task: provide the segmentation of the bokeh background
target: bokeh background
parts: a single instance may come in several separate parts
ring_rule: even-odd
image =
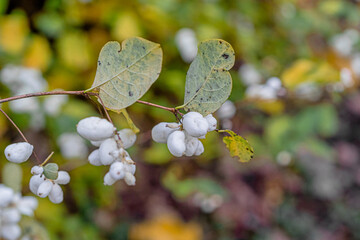
[[[44,160],[51,151],[56,151],[52,160],[71,173],[71,183],[64,187],[64,202],[58,206],[45,199],[40,199],[34,218],[22,218],[23,233],[32,239],[132,239],[137,240],[216,239],[283,240],[296,239],[337,240],[360,239],[360,164],[359,160],[360,106],[359,78],[360,74],[360,2],[347,0],[240,0],[236,1],[216,0],[134,0],[130,1],[100,0],[0,0],[0,6],[0,93],[2,98],[23,93],[58,89],[81,90],[89,88],[95,75],[97,56],[102,46],[109,40],[121,41],[131,36],[139,36],[161,44],[164,53],[163,68],[159,78],[142,100],[172,107],[182,105],[186,73],[199,42],[211,38],[220,38],[229,42],[236,51],[236,63],[232,70],[233,88],[230,100],[215,114],[222,128],[229,128],[247,138],[254,147],[255,157],[250,163],[241,163],[230,157],[218,133],[209,133],[204,142],[205,154],[195,158],[173,158],[164,144],[154,143],[151,139],[151,127],[162,121],[176,121],[172,113],[138,104],[128,107],[129,114],[141,131],[135,145],[128,151],[137,164],[136,186],[130,187],[120,181],[113,186],[103,186],[103,179],[108,167],[96,167],[87,163],[87,156],[93,147],[76,134],[76,122],[87,116],[100,115],[94,102],[80,97],[41,97],[1,105],[24,132],[40,157]],[[9,143],[21,141],[20,136],[4,117],[0,117],[0,148],[4,149]],[[31,195],[28,186],[31,166],[37,162],[33,159],[21,165],[23,172],[22,194]],[[111,114],[118,128],[128,127],[122,116]],[[4,166],[6,159],[1,157],[0,168]]]

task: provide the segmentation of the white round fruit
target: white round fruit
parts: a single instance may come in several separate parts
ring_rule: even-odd
[[[167,146],[171,154],[172,154],[177,157],[180,157],[184,155],[186,149],[185,140],[185,133],[182,131],[181,131],[177,130],[179,131],[174,131],[174,132],[170,134],[167,140]]]
[[[175,123],[161,122],[153,127],[152,130],[151,134],[154,141],[160,143],[166,143],[167,141],[168,136],[173,132],[179,129],[179,124]]]
[[[97,117],[87,117],[89,118],[82,119],[77,125],[77,132],[83,137],[89,140],[94,141],[99,141],[104,140],[113,136],[116,129],[108,120]]]
[[[114,138],[108,138],[110,139],[106,139],[100,146],[99,151],[100,160],[103,165],[109,165],[115,161],[115,159],[113,156],[112,152],[118,150],[117,144]]]
[[[31,155],[33,151],[33,146],[30,144],[26,142],[18,142],[20,143],[16,143],[9,145],[6,147],[4,152],[7,159],[12,162],[17,163],[21,163],[27,161]]]
[[[118,130],[118,135],[119,135],[121,140],[123,144],[123,148],[126,149],[134,145],[134,144],[136,140],[136,135],[131,129],[125,128],[127,129],[123,129],[119,131]],[[117,139],[118,137],[116,134],[115,138]]]
[[[209,126],[208,122],[200,113],[196,112],[189,112],[183,116],[183,120],[182,120],[184,131],[185,129],[187,133],[193,137],[200,137],[205,135],[208,131]]]

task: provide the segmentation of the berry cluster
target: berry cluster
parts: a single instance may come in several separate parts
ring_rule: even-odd
[[[163,143],[167,143],[168,148],[171,153],[172,154],[177,157],[186,156],[196,156],[200,155],[204,152],[204,148],[202,142],[198,139],[204,139],[207,132],[215,130],[217,125],[217,120],[210,114],[204,117],[198,112],[190,112],[185,114],[180,122],[183,123],[168,123],[164,122],[160,123],[153,127],[152,132],[152,137],[155,142]]]
[[[70,178],[69,174],[65,171],[57,171],[57,169],[52,172],[56,172],[57,176],[54,180],[44,172],[44,167],[39,166],[35,166],[30,170],[33,175],[30,180],[29,185],[31,192],[42,198],[49,197],[50,201],[56,204],[63,202],[63,192],[59,184],[63,185],[70,183]],[[55,166],[57,164],[51,163],[53,164],[47,164],[45,167],[50,166]]]
[[[106,120],[96,117],[88,117],[80,121],[77,126],[77,132],[83,137],[89,140],[95,146],[100,148],[95,150],[88,156],[89,163],[95,166],[106,165],[110,165],[109,171],[104,178],[104,185],[113,185],[117,180],[124,179],[128,185],[135,185],[136,180],[134,176],[136,169],[135,164],[126,150],[124,150],[134,145],[136,138],[136,134],[130,129],[124,129],[117,131],[113,124]]]
[[[21,215],[33,216],[33,211],[37,208],[38,204],[36,198],[28,196],[23,197],[20,193],[15,193],[14,190],[4,185],[0,184],[0,239],[14,240],[19,238],[21,234],[21,230],[18,224],[21,219]]]

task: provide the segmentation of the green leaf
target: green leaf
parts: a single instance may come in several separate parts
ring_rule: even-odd
[[[212,39],[200,43],[197,56],[191,64],[186,77],[184,105],[177,107],[178,108],[183,108],[187,111],[195,111],[205,115],[212,113],[218,109],[228,98],[231,92],[232,86],[232,81],[230,73],[228,72],[234,64],[235,58],[235,54],[231,45],[225,41],[220,39]]]
[[[234,157],[234,156],[238,157],[240,162],[246,162],[250,161],[253,157],[254,153],[253,147],[249,144],[247,140],[242,137],[234,132],[230,130],[219,130],[219,132],[225,132],[229,134],[231,136],[224,136],[223,141],[226,145],[230,152],[230,155]]]
[[[7,186],[11,188],[16,192],[20,192],[22,184],[21,185],[22,179],[22,171],[21,167],[17,164],[11,163],[6,163],[3,168],[2,173],[3,178],[2,176],[3,183]]]
[[[119,110],[127,107],[131,105],[144,95],[160,74],[162,61],[162,50],[160,45],[138,37],[134,37],[123,41],[121,47],[119,43],[115,41],[108,42],[102,49],[99,56],[96,75],[92,87],[86,91],[99,90],[99,95],[106,107],[111,110]]]
[[[44,166],[44,173],[45,177],[52,180],[56,180],[58,176],[58,169],[59,169],[57,164],[55,163],[49,163]]]

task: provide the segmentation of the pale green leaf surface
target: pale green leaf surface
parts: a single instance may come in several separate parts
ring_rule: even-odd
[[[234,64],[235,58],[235,54],[233,49],[230,44],[223,40],[217,39],[212,39],[200,43],[198,50],[197,56],[191,64],[187,74],[186,80],[185,91],[184,104],[178,108],[183,107],[187,111],[195,111],[205,115],[212,113],[218,109],[228,98],[231,92],[232,86],[232,81],[230,73],[228,72]]]
[[[144,95],[160,74],[162,61],[162,50],[160,45],[138,37],[134,37],[123,41],[121,47],[117,41],[108,42],[102,49],[99,56],[97,70],[94,82],[90,90],[98,90],[100,97],[107,108],[111,110],[119,110],[127,107],[131,105],[137,100]]]
[[[22,174],[22,170],[19,164],[10,163],[6,163],[3,168],[2,173],[2,182],[7,186],[11,188],[16,192],[20,192],[21,190]]]
[[[59,169],[57,164],[55,163],[49,163],[44,166],[44,173],[45,177],[52,180],[56,180],[58,176],[58,169]]]
[[[221,130],[218,132],[225,132],[229,134],[231,136],[224,136],[223,141],[226,145],[230,152],[230,155],[234,157],[238,157],[240,162],[246,162],[250,161],[253,157],[254,153],[253,147],[249,144],[247,140],[242,137],[234,132],[230,130]]]

